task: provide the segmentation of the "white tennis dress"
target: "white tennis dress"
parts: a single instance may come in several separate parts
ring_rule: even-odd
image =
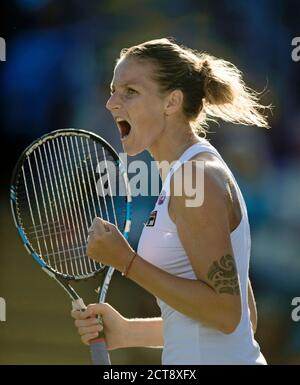
[[[162,357],[162,365],[183,364],[189,365],[212,364],[266,364],[266,360],[260,351],[259,345],[255,341],[251,325],[247,297],[249,260],[251,247],[250,230],[245,202],[234,177],[232,177],[237,190],[242,213],[242,218],[240,224],[231,234],[231,241],[240,282],[242,305],[242,315],[240,323],[233,333],[225,334],[215,329],[205,326],[198,321],[194,320],[175,310],[157,297],[157,302],[161,310],[164,327],[164,347]],[[144,259],[156,266],[176,276],[188,279],[197,279],[189,260],[178,236],[176,226],[170,218],[168,210],[170,187],[170,178],[179,166],[201,152],[210,152],[219,158],[231,174],[230,170],[216,149],[207,140],[203,140],[193,145],[185,151],[168,174],[163,184],[160,196],[157,201],[155,207],[143,229],[138,246],[138,254]]]

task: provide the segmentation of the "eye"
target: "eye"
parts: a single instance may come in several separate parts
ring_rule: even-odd
[[[126,90],[126,92],[128,95],[132,95],[137,94],[137,91],[132,88],[128,87]]]

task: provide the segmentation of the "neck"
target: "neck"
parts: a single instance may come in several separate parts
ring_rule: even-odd
[[[184,152],[188,148],[201,140],[193,131],[190,124],[181,122],[174,122],[171,124],[165,125],[165,128],[162,133],[158,140],[152,144],[148,150],[156,162],[160,162],[167,161],[167,164],[172,165],[171,163],[177,160]],[[163,170],[159,167],[159,171],[163,180],[169,170],[169,166],[163,168]]]

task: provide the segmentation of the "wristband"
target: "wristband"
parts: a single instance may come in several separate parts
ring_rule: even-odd
[[[134,260],[137,255],[137,254],[135,251],[134,254],[131,258],[129,262],[125,267],[122,273],[122,277],[123,276],[127,277],[129,271]]]

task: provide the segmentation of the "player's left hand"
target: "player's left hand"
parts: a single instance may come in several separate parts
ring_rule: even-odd
[[[89,230],[88,240],[86,254],[89,257],[100,263],[111,266],[120,271],[122,271],[134,253],[134,251],[121,233],[115,225],[96,216]]]

